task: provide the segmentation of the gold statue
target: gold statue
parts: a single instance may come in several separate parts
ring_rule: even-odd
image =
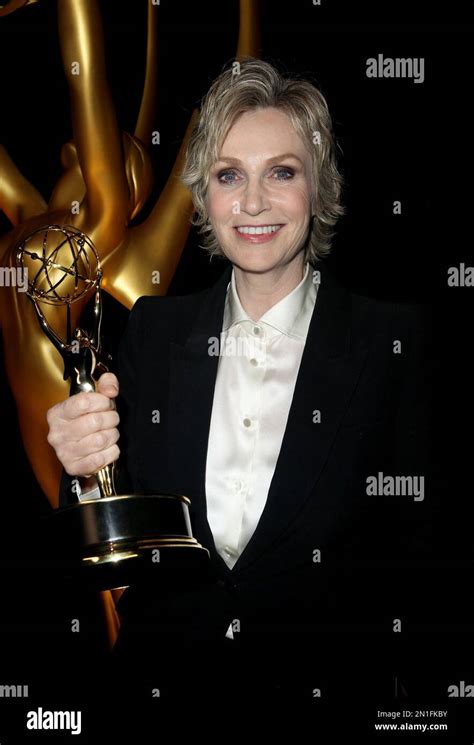
[[[0,144],[0,207],[12,223],[12,229],[0,238],[0,267],[11,267],[11,278],[14,283],[15,248],[20,241],[45,224],[72,225],[90,237],[97,248],[103,269],[102,288],[129,309],[140,295],[166,294],[188,237],[193,209],[190,194],[178,179],[189,135],[199,112],[194,110],[166,185],[147,219],[140,226],[128,227],[131,220],[139,214],[151,191],[152,172],[147,148],[151,145],[157,92],[157,17],[160,7],[148,2],[148,29],[145,79],[140,109],[133,135],[120,131],[106,77],[102,24],[97,0],[58,0],[58,22],[63,66],[70,90],[73,133],[73,141],[66,143],[61,150],[62,174],[53,190],[48,203],[20,172]],[[69,395],[68,383],[62,380],[62,359],[41,331],[32,305],[13,287],[0,290],[0,324],[3,334],[6,371],[16,404],[23,442],[34,473],[52,507],[57,507],[61,467],[47,441],[46,410]],[[258,0],[240,0],[240,23],[236,59],[249,55],[259,57],[260,37],[258,19]],[[45,314],[49,326],[61,333],[66,324],[61,307],[49,306]],[[115,638],[118,622],[109,593],[103,593],[111,642]],[[32,0],[13,0],[7,4],[0,2],[0,17],[30,4]],[[71,307],[71,325],[76,327],[88,297]],[[160,284],[153,283],[154,273],[159,272]]]

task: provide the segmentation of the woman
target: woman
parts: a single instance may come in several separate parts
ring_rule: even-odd
[[[427,474],[423,446],[427,410],[416,384],[427,374],[420,367],[421,320],[416,310],[353,295],[339,285],[320,259],[328,253],[334,225],[343,211],[340,203],[341,179],[337,169],[330,117],[325,100],[310,82],[283,77],[271,64],[250,58],[216,78],[203,102],[199,121],[190,140],[182,181],[192,190],[198,225],[209,253],[228,259],[221,279],[207,291],[183,297],[140,298],[134,306],[118,355],[117,377],[108,373],[100,379],[97,393],[74,396],[49,410],[50,440],[68,475],[86,477],[85,490],[94,485],[90,474],[118,457],[119,416],[122,447],[120,491],[181,493],[190,496],[193,534],[211,552],[210,575],[202,584],[141,592],[126,590],[118,608],[124,619],[117,649],[132,662],[147,661],[147,672],[140,676],[144,696],[153,689],[166,699],[174,693],[237,695],[316,697],[340,694],[360,668],[375,628],[390,655],[397,591],[384,595],[387,579],[429,544],[429,508],[420,487],[405,495],[367,488],[372,477]],[[341,673],[334,665],[336,654],[353,660]],[[393,671],[386,655],[381,673],[391,682]],[[188,676],[189,664],[207,681]],[[120,387],[117,413],[110,406]],[[403,601],[411,594],[405,582]]]

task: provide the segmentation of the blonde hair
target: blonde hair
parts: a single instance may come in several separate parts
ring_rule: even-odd
[[[199,233],[204,235],[203,246],[211,256],[223,254],[211,225],[206,206],[206,197],[209,181],[209,169],[219,158],[221,148],[228,132],[240,114],[259,108],[274,107],[286,113],[311,154],[315,186],[312,197],[311,212],[314,216],[304,258],[313,263],[329,253],[335,224],[345,212],[340,200],[343,180],[337,168],[336,153],[336,144],[332,131],[332,122],[325,98],[317,88],[307,80],[284,76],[270,63],[251,57],[244,57],[241,61],[233,63],[231,68],[225,69],[214,81],[201,102],[200,116],[191,134],[187,148],[181,180],[191,191],[195,211],[190,222],[199,228]]]

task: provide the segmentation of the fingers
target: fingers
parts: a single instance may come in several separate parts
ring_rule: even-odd
[[[59,424],[54,422],[48,434],[48,442],[54,448],[57,457],[69,475],[84,476],[93,473],[103,466],[113,462],[119,458],[120,452],[118,445],[119,433],[117,426],[119,422],[119,417],[116,411],[109,411],[85,415],[72,422]]]
[[[116,407],[110,400],[117,396],[119,392],[119,386],[117,377],[112,373],[104,373],[98,380],[95,392],[81,392],[57,404],[50,409],[47,414],[47,418],[49,424],[57,418],[67,421],[73,420],[81,416],[87,412],[97,412],[110,410]]]
[[[52,407],[47,413],[49,428],[47,440],[54,449],[59,460],[68,474],[82,476],[93,473],[118,459],[120,452],[118,445],[119,435],[118,427],[120,419],[115,407],[114,399],[119,393],[117,377],[111,373],[105,373],[99,378],[96,392],[81,392]]]
[[[111,407],[110,398],[102,393],[92,392],[81,392],[69,398],[53,407],[47,413],[52,415],[47,419],[50,424],[50,418],[58,418],[66,422],[72,421],[80,417],[89,412],[95,412],[110,411]]]
[[[114,410],[110,410],[110,405],[106,402],[107,411],[100,410],[84,414],[71,420],[67,420],[57,416],[52,418],[49,422],[50,426],[50,430],[48,436],[48,442],[54,447],[59,446],[62,439],[77,441],[93,433],[118,427],[120,420],[119,414]]]
[[[63,464],[66,472],[70,475],[75,475],[84,476],[93,474],[105,466],[117,460],[120,455],[120,448],[115,444],[108,448],[99,452],[94,453],[84,458],[74,459]]]
[[[67,434],[69,440],[77,442],[95,433],[99,434],[103,431],[112,429],[118,427],[120,420],[119,414],[114,410],[109,409],[106,411],[98,411],[86,414],[78,418],[73,422],[68,423]]]
[[[111,398],[115,398],[119,392],[119,383],[117,377],[112,373],[104,373],[99,379],[96,386],[96,392],[103,394]]]
[[[56,446],[56,454],[60,460],[64,460],[70,463],[86,458],[91,455],[107,450],[117,443],[119,439],[119,430],[115,428],[99,431],[95,431],[91,434],[76,440],[64,441]]]

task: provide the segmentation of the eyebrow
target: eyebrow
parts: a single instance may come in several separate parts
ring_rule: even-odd
[[[296,154],[292,153],[286,153],[270,158],[266,161],[269,164],[284,160],[285,159],[292,158],[297,160],[303,165],[303,161]],[[220,157],[217,162],[226,162],[238,164],[242,162],[238,158],[228,157]]]

